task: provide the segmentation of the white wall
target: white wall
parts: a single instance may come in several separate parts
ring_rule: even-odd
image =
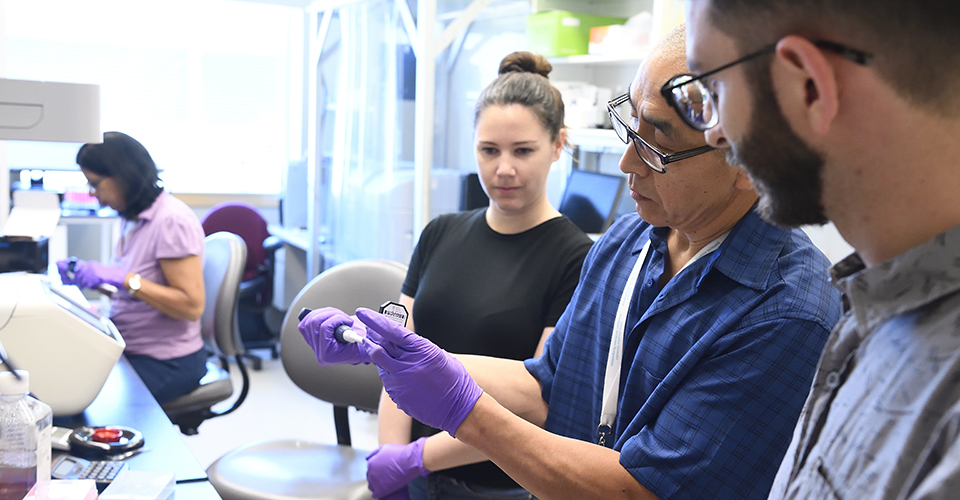
[[[831,223],[823,226],[804,226],[803,229],[811,239],[826,255],[831,263],[836,263],[855,251],[841,236],[834,225]]]

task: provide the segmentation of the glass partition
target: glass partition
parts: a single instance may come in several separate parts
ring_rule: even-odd
[[[412,215],[413,191],[412,163],[413,113],[413,60],[408,39],[393,0],[369,0],[350,4],[339,8],[333,13],[320,55],[317,80],[318,108],[317,152],[319,217],[324,268],[343,262],[360,258],[383,258],[406,262],[412,250]]]

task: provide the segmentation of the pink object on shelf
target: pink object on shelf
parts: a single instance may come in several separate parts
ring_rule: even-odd
[[[72,203],[83,204],[97,204],[97,199],[89,194],[89,191],[81,191],[67,190],[64,194],[64,200]]]

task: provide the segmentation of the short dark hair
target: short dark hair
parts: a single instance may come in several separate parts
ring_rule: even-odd
[[[491,105],[505,106],[512,104],[519,104],[525,106],[533,112],[545,129],[549,132],[552,140],[556,140],[564,124],[564,106],[560,92],[549,83],[548,76],[553,67],[543,56],[527,52],[513,52],[501,61],[498,78],[483,90],[476,104],[474,126],[484,110]]]
[[[871,64],[885,81],[911,103],[949,116],[960,110],[960,97],[956,91],[960,78],[960,2],[949,0],[711,0],[710,19],[717,28],[735,39],[744,55],[789,34],[828,39],[875,55]]]
[[[77,153],[76,162],[79,166],[100,176],[113,178],[118,183],[124,194],[126,208],[119,215],[131,220],[151,205],[163,190],[156,164],[146,149],[140,142],[121,132],[106,132],[103,136],[103,142],[83,144]]]

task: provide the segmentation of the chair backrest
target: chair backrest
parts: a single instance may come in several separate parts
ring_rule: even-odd
[[[258,210],[252,205],[241,202],[226,202],[213,206],[205,216],[201,224],[207,236],[220,231],[225,231],[239,235],[246,244],[247,254],[243,276],[244,281],[252,279],[257,275],[259,267],[264,264],[266,257],[266,251],[263,246],[263,241],[270,235],[268,230],[266,221]]]
[[[243,345],[240,338],[237,320],[237,312],[240,286],[246,255],[246,245],[238,235],[228,232],[215,232],[204,239],[204,251],[203,274],[206,298],[204,311],[201,320],[201,332],[205,343],[221,360],[221,365],[207,361],[207,374],[200,380],[200,386],[190,392],[162,405],[163,409],[172,422],[180,427],[182,433],[189,435],[197,434],[199,425],[207,419],[225,415],[235,411],[244,400],[249,390],[249,376],[242,362]],[[235,391],[229,372],[228,357],[236,359],[242,381],[240,393],[228,409],[214,412],[213,406],[229,399]]]
[[[351,407],[376,412],[382,387],[375,365],[339,366],[323,367],[318,364],[313,351],[307,344],[298,330],[298,313],[304,306],[313,309],[328,306],[336,307],[351,314],[359,307],[367,307],[375,310],[386,301],[396,301],[399,297],[407,266],[396,262],[383,260],[356,260],[337,265],[323,272],[308,283],[294,299],[282,322],[280,355],[284,369],[296,385],[309,394],[340,407]]]
[[[222,231],[211,234],[205,238],[204,261],[203,270],[206,298],[206,304],[201,320],[201,329],[205,342],[216,349],[223,356],[232,357],[244,352],[237,322],[237,310],[240,285],[247,253],[247,248],[241,237],[231,232]]]

